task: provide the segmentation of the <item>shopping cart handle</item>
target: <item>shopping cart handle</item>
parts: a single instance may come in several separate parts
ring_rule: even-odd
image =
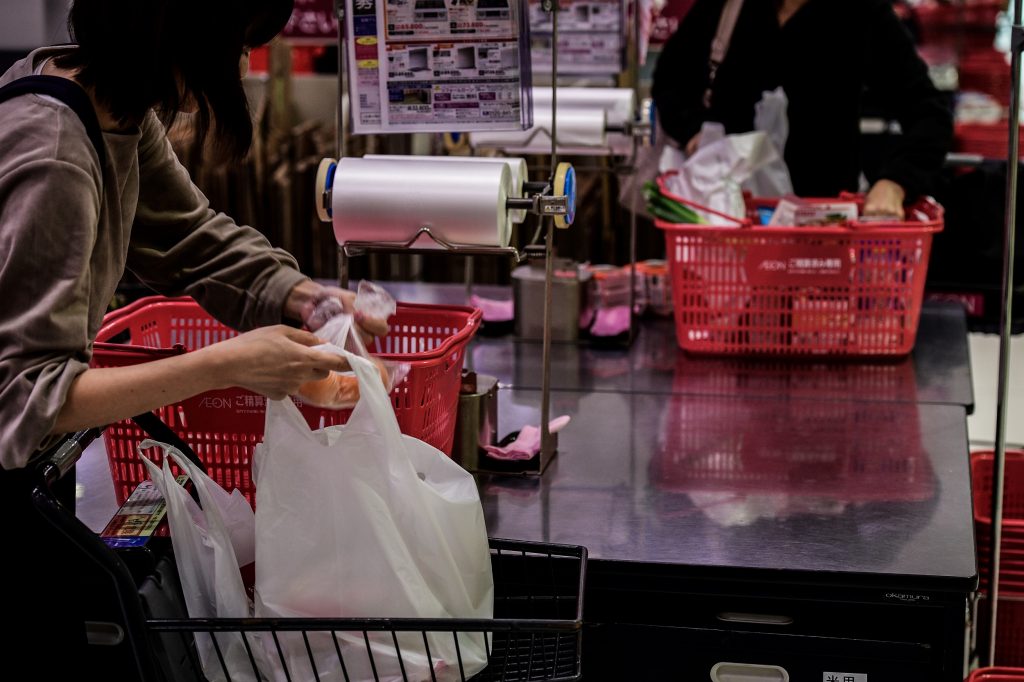
[[[43,480],[48,485],[52,485],[70,471],[79,460],[87,447],[102,433],[102,428],[93,428],[74,433],[67,436],[53,448],[43,455],[36,465],[39,469]]]

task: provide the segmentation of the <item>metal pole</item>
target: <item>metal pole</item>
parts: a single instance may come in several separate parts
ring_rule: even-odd
[[[347,63],[345,52],[345,17],[344,0],[335,0],[335,12],[338,24],[338,97],[336,119],[336,140],[337,158],[341,159],[346,155],[347,149],[345,134],[344,107],[345,79],[345,71]]]
[[[1021,57],[1024,28],[1021,23],[1023,0],[1015,0],[1011,31],[1011,99],[1009,115],[1009,134],[1005,222],[1003,273],[996,425],[996,451],[994,460],[992,502],[992,538],[989,587],[990,617],[988,663],[995,666],[997,635],[998,605],[1005,466],[1007,402],[1012,321],[1013,288],[1019,141]]]
[[[338,24],[338,96],[336,118],[336,142],[337,160],[343,158],[346,153],[344,110],[345,72],[346,65],[344,37],[345,31],[345,23],[344,0],[335,0],[335,13]],[[347,288],[349,283],[349,267],[348,258],[344,251],[343,247],[339,245],[337,257],[338,283],[341,288]]]
[[[542,365],[541,446],[541,467],[544,459],[554,454],[555,448],[549,428],[550,416],[550,370],[551,358],[553,301],[554,217],[547,221],[547,231],[545,243],[545,290],[543,336]],[[552,3],[552,75],[551,140],[551,157],[550,180],[553,185],[558,162],[557,149],[557,115],[558,13],[559,9],[558,0]]]
[[[635,308],[636,298],[637,223],[636,216],[632,199],[627,206],[630,216],[629,233],[630,285],[629,308],[630,312],[627,344],[631,345],[635,338],[637,329]],[[634,100],[637,106],[640,102],[640,23],[639,14],[641,9],[639,0],[632,0],[632,47],[629,51],[630,56],[628,65],[630,84],[634,92]],[[636,176],[636,162],[639,146],[639,142],[635,134],[632,137],[632,147],[631,162],[628,168],[624,169],[629,176]],[[628,5],[621,10],[628,16]],[[635,178],[630,177],[629,181],[635,183]]]

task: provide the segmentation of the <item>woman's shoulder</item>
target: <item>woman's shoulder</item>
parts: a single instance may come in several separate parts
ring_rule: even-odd
[[[24,94],[0,103],[0,119],[5,122],[0,128],[0,166],[50,161],[70,163],[95,176],[100,174],[99,157],[90,140],[84,124],[70,107],[49,96],[36,94]]]

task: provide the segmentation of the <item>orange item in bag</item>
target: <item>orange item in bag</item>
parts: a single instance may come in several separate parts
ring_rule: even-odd
[[[346,373],[331,372],[325,379],[307,382],[301,386],[297,395],[305,402],[318,407],[329,409],[339,409],[351,407],[359,400],[360,393],[357,376]],[[384,362],[372,356],[370,359],[378,369],[382,382],[386,387],[388,383],[388,374]]]

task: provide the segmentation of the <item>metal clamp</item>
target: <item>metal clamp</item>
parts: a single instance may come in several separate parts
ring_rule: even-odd
[[[569,196],[555,196],[547,195],[534,197],[537,208],[536,212],[541,215],[548,216],[556,215],[565,216],[570,214]]]

